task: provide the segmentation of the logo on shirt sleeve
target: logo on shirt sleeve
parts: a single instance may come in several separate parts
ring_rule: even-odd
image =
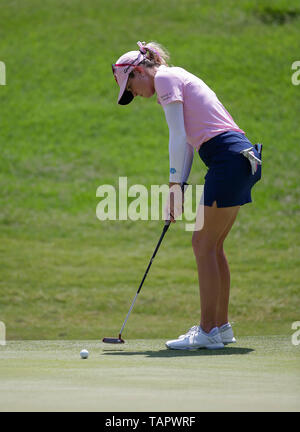
[[[174,168],[170,168],[170,173],[172,174],[176,173],[176,169]]]
[[[167,93],[159,98],[162,99],[160,100],[165,101],[171,98],[172,94],[170,91],[169,93]]]

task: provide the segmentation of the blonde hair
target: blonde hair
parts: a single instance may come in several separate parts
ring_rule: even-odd
[[[166,48],[156,42],[152,41],[148,43],[144,42],[138,42],[139,48],[140,46],[140,51],[146,54],[146,58],[141,62],[141,64],[145,64],[146,67],[152,67],[156,65],[163,65],[168,66],[168,62],[170,58],[170,55]]]

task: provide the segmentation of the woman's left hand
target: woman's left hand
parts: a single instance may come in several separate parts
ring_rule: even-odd
[[[169,196],[166,204],[165,213],[166,220],[170,220],[173,223],[175,223],[177,218],[184,212],[184,193],[179,183],[171,183],[170,181],[169,186]]]

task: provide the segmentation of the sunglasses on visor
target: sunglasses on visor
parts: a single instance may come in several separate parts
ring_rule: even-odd
[[[139,59],[140,55],[133,61],[134,62],[128,63],[112,64],[112,71],[115,76],[116,68],[117,67],[121,67],[128,66],[126,67],[128,68],[124,69],[124,73],[127,73],[128,69],[132,66],[135,65],[136,61]]]

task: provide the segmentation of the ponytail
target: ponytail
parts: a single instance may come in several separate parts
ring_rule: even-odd
[[[137,43],[140,49],[140,52],[145,55],[145,59],[141,63],[144,64],[148,67],[152,67],[156,65],[163,65],[168,66],[168,62],[170,58],[170,56],[167,50],[161,45],[156,42],[148,42],[150,43],[143,42],[139,42]]]

